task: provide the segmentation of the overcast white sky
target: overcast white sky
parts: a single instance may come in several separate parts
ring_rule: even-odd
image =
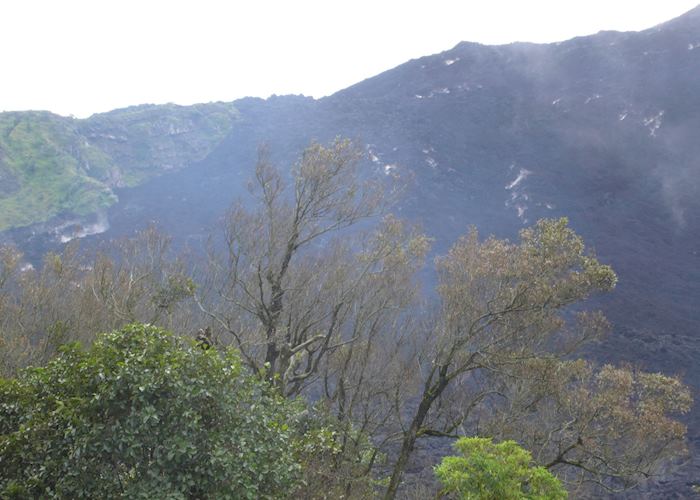
[[[612,29],[621,31],[645,29],[675,17],[693,8],[700,0],[512,0],[344,0],[252,0],[240,1],[190,0],[6,0],[0,6],[0,110],[48,109],[59,114],[81,116],[135,104],[174,102],[180,104],[294,93],[322,97],[409,60],[451,48],[462,40],[493,44],[517,41],[550,42]]]

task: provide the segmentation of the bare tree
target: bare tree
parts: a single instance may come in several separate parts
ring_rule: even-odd
[[[410,265],[425,254],[428,240],[414,232],[407,231],[395,220],[387,217],[376,231],[355,231],[363,220],[380,215],[387,195],[376,181],[362,179],[358,168],[361,152],[348,140],[337,140],[328,147],[314,143],[306,149],[292,171],[292,180],[288,186],[281,174],[271,166],[264,150],[260,154],[251,191],[256,205],[249,211],[240,201],[232,208],[225,224],[225,253],[211,252],[208,272],[197,298],[202,310],[230,336],[251,368],[279,386],[286,395],[296,394],[317,375],[327,355],[359,339],[364,333],[357,331],[368,316],[381,315],[381,309],[396,307],[390,298],[367,301],[369,296],[387,292],[387,286],[376,287],[368,285],[386,283],[396,271],[398,255],[408,256],[399,264]],[[390,293],[402,294],[395,287]]]
[[[607,328],[607,322],[597,313],[579,314],[571,321],[568,307],[583,300],[593,293],[609,290],[615,286],[616,277],[612,270],[585,252],[583,241],[568,227],[565,219],[540,221],[534,228],[522,230],[520,244],[513,244],[491,237],[482,242],[474,229],[454,245],[447,256],[438,259],[440,307],[434,321],[415,354],[410,369],[420,369],[422,385],[410,408],[410,422],[403,430],[401,448],[394,466],[385,498],[395,498],[404,471],[417,440],[425,436],[450,436],[488,429],[480,420],[487,422],[500,411],[502,425],[516,409],[520,418],[535,411],[536,406],[514,405],[513,392],[506,390],[523,377],[524,367],[546,360],[553,362],[567,357],[583,344],[600,336]],[[652,398],[667,425],[659,429],[659,434],[646,435],[643,450],[660,452],[665,443],[682,439],[683,432],[667,415],[686,408],[687,396],[680,405],[672,404],[672,398]],[[642,453],[629,454],[624,466],[613,467],[602,459],[595,464],[591,460],[565,461],[567,465],[602,476],[637,471],[633,463]],[[587,386],[590,391],[589,397],[601,402],[612,397],[605,384],[599,385],[590,379],[579,387]],[[562,440],[565,433],[555,433],[560,421],[550,420],[540,431],[560,436],[560,446],[571,446]],[[621,454],[637,444],[600,437],[610,448],[616,443]],[[558,385],[546,383],[538,386],[549,395]],[[579,426],[585,410],[578,408],[575,421]],[[615,371],[604,369],[596,380]],[[565,464],[552,458],[550,466]],[[496,379],[509,380],[507,384],[499,384]],[[655,460],[664,454],[654,453]]]
[[[608,365],[598,368],[593,363],[582,360],[563,361],[543,358],[523,363],[517,370],[499,377],[499,386],[507,397],[503,400],[506,404],[495,406],[484,432],[502,439],[516,439],[532,451],[536,461],[556,473],[570,489],[595,495],[602,489],[608,492],[618,492],[635,486],[660,472],[665,462],[684,453],[686,427],[670,416],[686,413],[692,404],[691,391],[677,378],[655,373],[647,373],[629,366],[615,367]]]
[[[71,243],[60,253],[48,253],[38,270],[27,264],[17,250],[7,247],[0,249],[0,369],[7,375],[28,364],[42,364],[53,355],[60,344],[70,341],[90,342],[97,333],[112,330],[133,322],[153,323],[183,333],[188,331],[192,315],[183,305],[189,301],[194,291],[194,284],[187,274],[185,264],[169,254],[169,240],[161,235],[152,227],[141,232],[133,239],[114,242],[107,251],[99,250],[92,254],[81,252],[77,243]]]

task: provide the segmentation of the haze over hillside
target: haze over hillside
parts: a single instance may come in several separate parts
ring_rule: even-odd
[[[366,175],[409,184],[395,211],[402,217],[421,222],[441,252],[472,223],[483,233],[513,238],[519,229],[544,217],[569,216],[572,225],[620,277],[618,289],[602,304],[616,331],[595,350],[598,358],[638,363],[647,369],[681,374],[696,389],[700,383],[700,222],[700,31],[700,6],[681,17],[642,32],[605,32],[554,44],[519,43],[494,47],[464,42],[447,51],[413,60],[323,99],[288,96],[192,106],[138,106],[77,120],[44,113],[0,113],[0,228],[3,240],[15,242],[36,259],[41,249],[112,226],[103,237],[128,234],[154,220],[181,243],[202,241],[234,198],[245,190],[260,144],[267,144],[275,164],[291,164],[311,138],[325,142],[337,136],[350,136],[366,147]],[[687,493],[687,482],[700,476],[700,411],[689,417],[692,463],[661,488]],[[84,229],[101,221],[91,232]]]

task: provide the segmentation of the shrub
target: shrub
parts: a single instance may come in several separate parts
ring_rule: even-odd
[[[513,441],[506,441],[496,444],[486,438],[460,438],[454,445],[461,455],[445,457],[435,469],[436,474],[443,485],[443,494],[454,494],[455,498],[474,500],[518,500],[522,499],[555,500],[567,498],[567,494],[556,477],[542,467],[531,467],[532,459],[531,454]]]
[[[16,379],[0,379],[0,497],[130,498],[274,498],[284,496],[297,485],[301,472],[297,457],[299,448],[292,424],[299,413],[298,404],[276,396],[267,385],[244,373],[235,351],[200,350],[189,340],[176,337],[156,327],[136,324],[99,337],[92,347],[85,351],[77,344],[68,344],[46,367],[24,369]]]

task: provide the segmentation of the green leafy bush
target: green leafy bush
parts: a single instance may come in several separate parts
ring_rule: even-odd
[[[445,457],[435,469],[436,474],[443,485],[443,493],[465,500],[514,500],[518,499],[557,500],[567,498],[567,492],[561,485],[558,479],[544,468],[531,466],[532,460],[531,454],[513,441],[504,441],[495,445],[490,438],[460,438],[453,447],[462,455]]]
[[[272,393],[267,385],[245,374],[235,351],[203,351],[188,341],[149,325],[133,325],[101,336],[88,351],[73,343],[62,348],[60,356],[44,367],[24,369],[16,379],[0,379],[0,498],[48,497],[56,498],[273,498],[285,496],[297,486],[302,473],[297,456],[303,444],[293,428],[301,407]]]

